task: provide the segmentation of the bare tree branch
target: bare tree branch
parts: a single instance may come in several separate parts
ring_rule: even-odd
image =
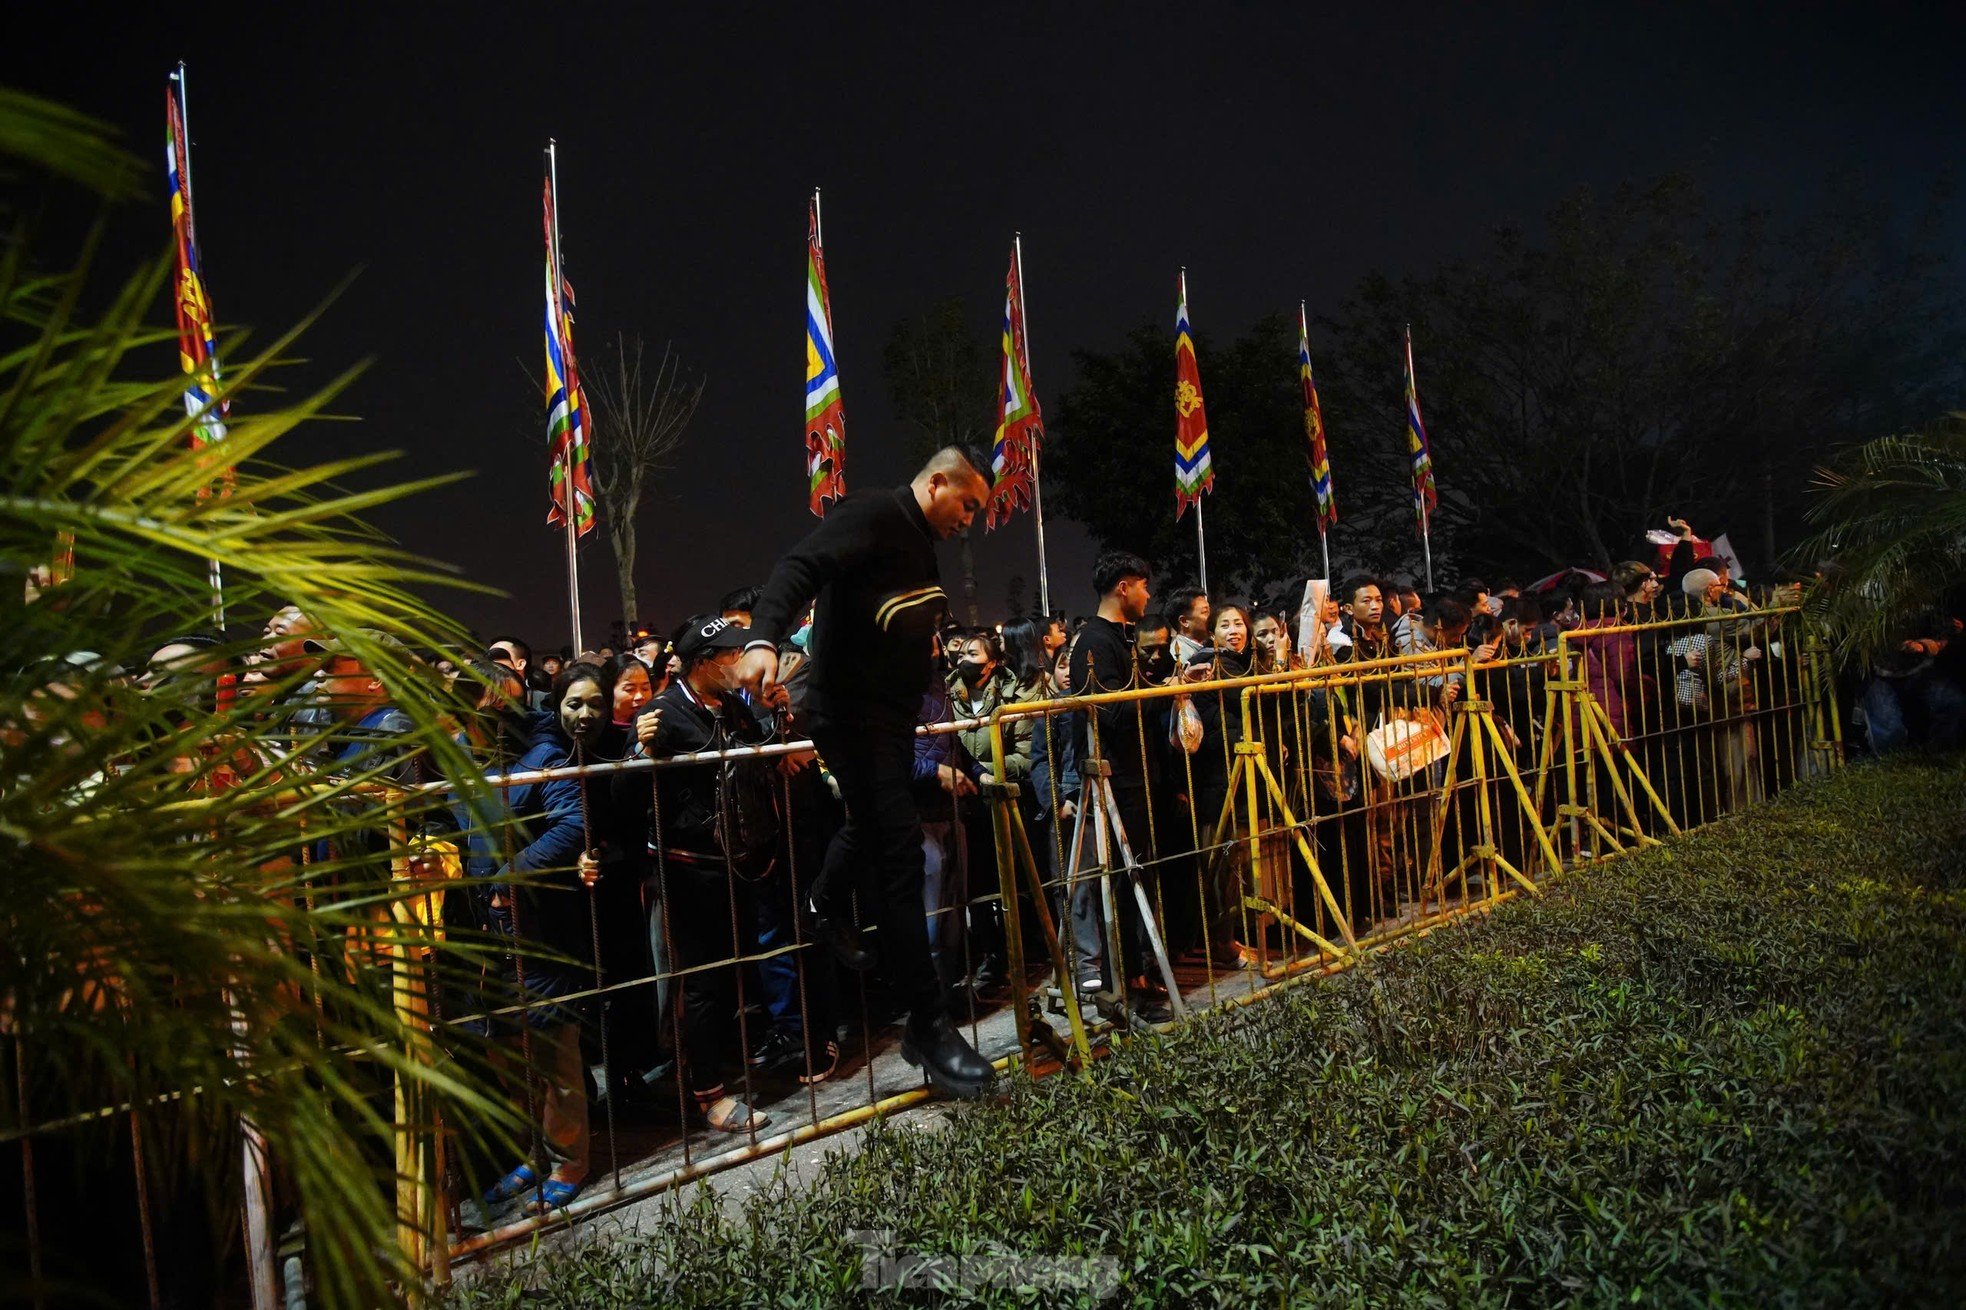
[[[633,575],[637,549],[637,515],[649,495],[654,475],[668,465],[697,409],[707,383],[705,378],[686,379],[680,361],[667,342],[652,369],[647,365],[643,337],[617,334],[614,356],[603,354],[600,368],[585,375],[594,410],[589,439],[593,460],[591,478],[615,556],[625,621],[632,625],[640,618]]]

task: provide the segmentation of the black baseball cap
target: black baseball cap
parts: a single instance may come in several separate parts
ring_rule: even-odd
[[[743,649],[749,643],[749,629],[719,615],[704,614],[691,619],[676,638],[674,649],[677,656],[687,665],[707,655],[718,651]]]

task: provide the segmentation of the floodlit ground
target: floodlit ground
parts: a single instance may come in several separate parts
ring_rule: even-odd
[[[1560,879],[1547,894],[1375,958],[1360,968],[1120,1050],[1083,1077],[1017,1081],[1000,1101],[936,1115],[934,1127],[878,1126],[827,1160],[804,1147],[794,1172],[733,1193],[699,1186],[628,1228],[602,1220],[589,1239],[481,1277],[454,1298],[462,1306],[961,1304],[1731,1304],[1934,1304],[1966,1289],[1966,874],[1966,763],[1956,758],[1859,767],[1671,845]]]

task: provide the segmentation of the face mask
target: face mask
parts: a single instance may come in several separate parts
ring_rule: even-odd
[[[802,651],[808,651],[812,626],[811,622],[806,622],[796,631],[789,638],[790,643]]]
[[[963,660],[957,666],[957,672],[959,677],[965,684],[973,687],[979,684],[983,679],[986,667],[984,663],[973,660]]]

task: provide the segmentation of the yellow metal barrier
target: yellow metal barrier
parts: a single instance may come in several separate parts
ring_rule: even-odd
[[[1480,663],[1465,649],[1000,705],[988,719],[928,726],[926,733],[987,730],[990,778],[981,788],[977,852],[995,865],[995,889],[923,911],[946,924],[1001,913],[1009,998],[968,1016],[972,1033],[1001,1070],[1080,1069],[1130,1029],[1256,999],[1521,895],[1538,895],[1544,878],[1721,818],[1841,762],[1840,725],[1826,657],[1792,608],[1567,631],[1550,650]],[[609,1165],[570,1208],[460,1236],[447,1134],[399,1077],[394,1100],[399,1243],[440,1283],[450,1263],[925,1100],[928,1091],[892,1061],[859,984],[859,1093],[842,1077],[765,1105],[793,1123],[707,1151],[700,1131],[637,1145],[608,1126]],[[440,878],[429,895],[393,903],[392,948],[386,955],[399,1012],[421,1036],[410,1059],[435,1063],[456,1024],[512,1018],[535,1001],[475,1014],[444,1014],[429,964],[442,942]],[[735,927],[733,955],[685,967],[663,954],[652,973],[604,977],[551,1005],[652,996],[714,969],[753,970],[794,966],[801,1017],[831,962],[814,951],[794,916],[789,939],[768,946]],[[797,754],[809,745],[795,742],[679,758],[569,767],[497,784],[551,777],[635,776]],[[1013,775],[1009,736],[1021,726],[1043,737],[1052,777],[1045,810]],[[432,859],[411,860],[399,832],[397,877],[432,879]],[[1102,952],[1099,991],[1079,987],[1086,941]],[[1111,741],[1090,710],[1126,706],[1125,730]],[[967,859],[972,822],[950,805],[956,859]],[[1077,794],[1066,795],[1062,764],[1082,744]],[[1196,744],[1181,729],[1189,709],[1213,725]],[[783,872],[796,902],[808,877],[795,857]],[[800,821],[789,780],[783,790],[787,833]],[[734,926],[741,889],[727,869]],[[617,1159],[625,1140],[641,1161]]]

